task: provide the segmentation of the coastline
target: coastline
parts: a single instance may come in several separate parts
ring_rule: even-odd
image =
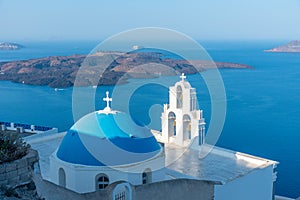
[[[270,49],[264,50],[264,52],[268,52],[281,53],[300,53],[300,41],[298,40],[293,40],[286,44]]]
[[[211,69],[216,67],[220,69],[249,69],[254,67],[248,65],[229,62],[216,62],[200,60],[193,60],[189,61],[170,58],[163,58],[163,54],[152,52],[140,52],[125,54],[120,54],[120,52],[101,52],[93,55],[83,55],[85,54],[66,56],[54,56],[25,60],[4,62],[0,62],[0,80],[3,80],[30,85],[48,86],[54,88],[65,88],[73,86],[92,86],[109,85],[126,84],[128,79],[145,78],[154,78],[159,76],[172,75],[177,75],[181,73],[192,74]],[[81,77],[74,81],[79,76]]]

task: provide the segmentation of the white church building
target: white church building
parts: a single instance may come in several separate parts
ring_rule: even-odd
[[[62,133],[55,136],[45,136],[44,140],[33,138],[28,140],[32,147],[39,149],[42,180],[41,184],[46,184],[49,191],[40,192],[47,199],[56,199],[60,197],[82,199],[136,200],[196,199],[207,200],[272,200],[274,196],[273,185],[276,179],[275,167],[278,163],[274,161],[217,147],[213,147],[205,143],[205,123],[202,110],[197,109],[196,89],[191,86],[183,73],[179,81],[169,88],[169,104],[165,104],[161,117],[162,123],[162,131],[150,130],[146,127],[141,127],[135,124],[126,113],[114,110],[109,106],[112,100],[107,92],[104,100],[108,103],[104,109],[90,113],[78,120],[66,133]]]

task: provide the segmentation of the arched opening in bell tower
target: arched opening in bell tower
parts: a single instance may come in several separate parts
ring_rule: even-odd
[[[183,134],[184,140],[191,139],[191,119],[189,115],[185,114],[183,117]]]
[[[176,116],[174,112],[170,112],[168,115],[168,136],[171,137],[176,135]]]
[[[176,93],[177,105],[176,107],[178,108],[182,108],[183,102],[183,95],[182,88],[179,84],[176,89]]]

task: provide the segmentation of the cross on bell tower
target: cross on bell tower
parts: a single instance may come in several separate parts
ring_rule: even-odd
[[[104,111],[111,111],[111,109],[109,103],[110,102],[112,102],[112,98],[109,98],[109,93],[110,92],[106,91],[106,97],[102,99],[104,100],[102,101],[106,101],[106,108],[105,106]]]
[[[186,77],[184,73],[182,73],[180,77],[182,82],[184,82]]]

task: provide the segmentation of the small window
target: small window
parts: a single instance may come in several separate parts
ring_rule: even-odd
[[[58,171],[59,177],[59,185],[63,187],[66,187],[66,176],[65,172],[63,168],[59,168],[59,173]]]
[[[109,178],[105,175],[101,175],[97,180],[97,188],[100,190],[105,189],[109,184]]]
[[[142,182],[143,184],[147,184],[147,173],[145,172],[143,172],[142,177]]]
[[[150,169],[146,169],[142,174],[142,184],[146,184],[151,183],[152,179],[151,174],[151,170]]]

